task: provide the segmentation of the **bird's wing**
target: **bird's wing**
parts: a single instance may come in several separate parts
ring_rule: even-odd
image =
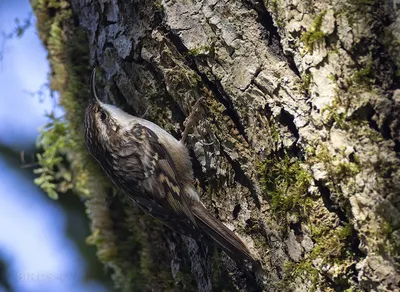
[[[145,199],[150,198],[155,206],[154,210],[150,211],[155,217],[164,218],[169,216],[176,222],[185,222],[186,227],[192,227],[194,230],[201,229],[216,242],[234,259],[255,262],[246,246],[236,234],[230,230],[222,223],[211,215],[200,202],[195,202],[191,203],[190,208],[179,181],[175,164],[166,148],[160,142],[156,134],[150,129],[140,124],[135,124],[130,134],[135,140],[136,146],[139,150],[141,156],[140,160],[144,171],[144,176],[141,187],[143,188],[142,192],[146,194]],[[176,224],[171,228],[179,230],[181,227]]]
[[[131,133],[135,138],[136,142],[139,146],[144,173],[144,177],[142,186],[149,197],[153,198],[153,203],[165,210],[167,216],[169,214],[176,219],[187,219],[188,223],[197,227],[196,221],[189,207],[186,196],[183,194],[182,187],[178,182],[179,180],[175,164],[168,151],[163,144],[161,144],[156,134],[150,129],[143,125],[137,123],[132,128]],[[155,208],[159,211],[161,208]]]

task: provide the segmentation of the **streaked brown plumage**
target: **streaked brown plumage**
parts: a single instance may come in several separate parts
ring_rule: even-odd
[[[85,137],[87,146],[90,152],[116,186],[135,201],[144,210],[181,234],[195,238],[205,233],[221,246],[230,257],[236,260],[254,261],[249,251],[243,242],[230,230],[223,224],[209,213],[201,202],[193,184],[193,173],[191,161],[186,147],[163,129],[151,122],[128,114],[114,106],[103,103],[97,97],[95,87],[95,72],[94,69],[91,78],[91,91],[92,99],[86,110],[85,117]]]

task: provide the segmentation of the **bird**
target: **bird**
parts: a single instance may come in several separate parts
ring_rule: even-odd
[[[247,247],[238,236],[210,213],[202,202],[194,185],[194,177],[191,159],[184,142],[188,131],[185,129],[183,137],[180,141],[154,123],[142,118],[131,115],[113,105],[102,102],[98,97],[96,91],[96,72],[93,68],[90,80],[90,89],[91,97],[85,112],[84,122],[85,140],[89,152],[100,165],[106,174],[117,188],[139,205],[139,207],[178,233],[196,239],[207,236],[217,243],[225,252],[228,256],[236,262],[252,263],[256,262]]]

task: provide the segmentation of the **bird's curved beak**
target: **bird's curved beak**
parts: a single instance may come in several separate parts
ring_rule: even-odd
[[[90,84],[91,98],[96,102],[100,104],[101,104],[101,102],[98,97],[96,91],[96,84],[95,86],[96,81],[95,76],[96,78],[96,69],[93,69],[92,74],[91,72]]]

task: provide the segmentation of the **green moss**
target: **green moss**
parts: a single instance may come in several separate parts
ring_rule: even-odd
[[[261,183],[265,194],[269,199],[272,207],[275,212],[282,214],[293,209],[299,204],[304,201],[307,190],[310,184],[311,176],[305,169],[303,169],[298,161],[291,159],[285,154],[283,158],[274,157],[266,160],[258,165],[258,170],[261,175]]]
[[[187,94],[188,90],[192,92],[194,96],[197,96],[199,90],[202,86],[202,80],[200,76],[193,70],[186,66],[184,59],[184,56],[176,52],[172,49],[167,46],[165,46],[162,51],[162,56],[170,60],[166,63],[176,64],[172,66],[165,71],[165,81],[171,88],[175,88],[175,91],[178,96]]]
[[[45,152],[37,157],[40,167],[35,172],[41,175],[34,181],[39,185],[53,198],[57,198],[59,193],[64,193],[71,189],[81,195],[88,196],[90,192],[88,186],[89,173],[86,169],[95,171],[96,167],[88,167],[85,163],[91,159],[87,156],[80,127],[83,116],[84,105],[76,102],[82,94],[82,89],[88,86],[82,84],[81,76],[89,76],[88,63],[88,52],[87,41],[82,31],[75,32],[68,43],[66,33],[61,29],[64,21],[69,21],[72,15],[68,2],[64,1],[52,1],[38,0],[32,2],[32,6],[37,16],[37,24],[40,37],[47,46],[49,51],[49,59],[52,71],[50,83],[51,90],[58,91],[61,97],[60,102],[66,110],[66,117],[58,118],[51,114],[50,116],[51,122],[42,129],[38,141],[38,145]],[[57,12],[51,16],[49,10],[54,10]]]
[[[321,233],[313,237],[316,243],[316,244],[311,254],[311,258],[315,258],[319,257],[323,258],[326,262],[339,262],[347,257],[345,246],[348,244],[347,239],[352,235],[353,231],[353,227],[350,223],[343,226],[340,226],[332,231],[327,230],[325,234]]]
[[[314,20],[314,30],[316,31],[320,30],[322,24],[323,18],[326,15],[327,11],[328,10],[325,10],[321,12]]]
[[[323,232],[314,232],[313,237],[315,244],[311,254],[297,263],[292,262],[288,262],[284,264],[285,278],[281,285],[284,287],[288,287],[289,283],[294,283],[296,278],[301,278],[311,280],[311,286],[309,291],[315,291],[317,288],[322,289],[329,289],[330,284],[325,281],[319,269],[323,266],[332,266],[336,265],[339,270],[342,266],[343,271],[335,276],[335,283],[344,287],[348,286],[351,277],[345,269],[357,260],[354,254],[351,250],[353,228],[351,224],[347,224],[333,229],[332,226],[325,226]],[[314,261],[318,262],[318,266],[314,265]]]
[[[164,10],[164,8],[161,0],[157,0],[153,2],[154,7],[161,12],[165,11]]]
[[[187,55],[197,57],[195,56],[207,55],[213,52],[214,48],[210,46],[201,46],[197,48],[195,48],[188,50]]]
[[[327,171],[329,179],[328,185],[337,193],[339,194],[341,193],[340,186],[341,183],[347,183],[357,175],[361,170],[361,165],[358,157],[355,153],[353,156],[354,162],[349,161],[344,152],[337,154],[334,156],[330,153],[326,146],[320,144],[314,156],[309,158],[310,163],[314,163],[323,162],[326,171]]]
[[[327,10],[323,10],[314,20],[314,23],[312,28],[304,33],[303,34],[301,38],[301,40],[306,46],[309,52],[312,52],[315,44],[325,38],[326,34],[325,33],[321,31],[321,27],[323,19],[327,12]]]
[[[267,9],[272,12],[272,13],[274,17],[274,21],[277,27],[282,28],[284,27],[285,23],[281,17],[280,16],[280,4],[281,6],[280,0],[264,0],[264,4]]]
[[[332,170],[332,174],[338,179],[343,179],[348,177],[352,177],[356,175],[360,172],[360,165],[356,164],[358,163],[348,162],[339,162]]]
[[[325,37],[325,33],[324,33],[321,31],[311,31],[304,33],[301,40],[306,44],[309,51],[312,52],[314,48],[314,44],[319,41],[323,39]]]
[[[353,75],[353,81],[357,84],[364,85],[369,85],[373,83],[373,64],[372,55],[370,54],[367,58],[367,59],[364,66]]]
[[[375,4],[376,0],[350,0],[349,3],[353,5],[358,7],[363,6],[371,6]]]
[[[329,79],[334,82],[336,83],[337,81],[337,76],[332,74],[330,74],[328,75],[328,79]]]
[[[303,91],[307,93],[309,92],[310,86],[312,82],[312,75],[311,73],[307,73],[302,76],[302,81],[300,89]]]
[[[305,259],[297,263],[289,262],[289,261],[284,264],[284,270],[286,275],[285,280],[281,282],[281,289],[287,290],[289,286],[287,282],[292,281],[297,278],[308,278],[311,282],[311,286],[309,291],[314,291],[318,286],[322,287],[318,284],[320,281],[320,277],[319,272],[313,265],[311,259]]]
[[[270,136],[272,139],[274,143],[278,143],[280,138],[278,130],[277,131],[275,123],[272,121],[272,117],[268,122]]]
[[[94,245],[99,246],[107,245],[107,248],[103,248],[98,250],[97,255],[102,262],[110,262],[116,258],[118,253],[118,250],[116,246],[111,241],[107,242],[107,238],[105,238],[100,229],[95,229],[90,236],[86,238],[86,243],[90,245]]]
[[[375,4],[376,0],[350,0],[348,1],[343,1],[339,7],[338,5],[337,15],[342,15],[346,17],[351,28],[354,28],[354,24],[359,22],[360,17],[365,18],[365,15],[369,14],[372,10],[377,11],[373,6]]]
[[[368,83],[371,77],[370,75],[371,73],[371,65],[367,65],[367,67],[361,69],[354,74],[354,81],[357,83]]]
[[[349,130],[350,126],[346,119],[346,110],[343,109],[343,105],[341,99],[337,96],[336,96],[330,105],[325,106],[322,110],[321,112],[324,117],[325,115],[325,123],[332,125],[334,123],[337,128],[345,130]]]
[[[313,250],[297,263],[295,262],[287,262],[284,269],[285,276],[281,283],[282,287],[291,287],[296,278],[301,278],[311,282],[310,290],[312,291],[318,288],[322,289],[330,287],[329,281],[326,280],[320,270],[323,266],[330,266],[337,265],[338,268],[345,269],[353,263],[355,259],[351,246],[352,240],[353,228],[351,224],[347,224],[336,227],[333,227],[337,219],[334,214],[324,209],[324,205],[321,198],[312,198],[307,192],[303,185],[308,185],[310,181],[309,174],[307,173],[299,175],[291,174],[296,176],[300,184],[295,186],[300,189],[296,196],[301,193],[305,192],[297,202],[297,207],[293,207],[292,199],[288,204],[279,202],[279,203],[273,210],[278,213],[279,218],[286,220],[285,213],[295,214],[299,221],[302,222],[302,228],[312,239],[314,243]],[[296,163],[291,166],[287,159],[283,158],[283,162],[275,161],[272,163],[280,165],[276,168],[270,164],[267,167],[272,176],[276,179],[277,185],[273,190],[279,189],[283,185],[291,193],[285,182],[285,177],[284,173],[291,173],[291,169]],[[347,270],[337,274],[335,281],[346,287],[350,281],[347,277]],[[305,173],[301,170],[294,166],[294,173]],[[314,261],[318,262],[318,266],[314,266]],[[324,159],[328,161],[328,154]]]
[[[63,156],[66,155],[66,150],[71,148],[75,145],[69,134],[68,125],[66,122],[56,118],[52,115],[50,115],[51,122],[49,123],[40,130],[40,135],[37,143],[37,147],[42,149],[44,153],[38,153],[37,156],[39,167],[34,170],[34,173],[40,176],[34,180],[34,183],[40,187],[53,199],[58,199],[58,193],[63,192],[64,193],[74,187],[74,183],[72,180],[72,174],[70,170],[64,167],[65,162]]]
[[[388,209],[387,204],[383,204],[377,206],[376,212],[379,217],[377,218],[376,223],[378,223],[374,235],[373,233],[374,244],[376,248],[378,254],[384,257],[388,256],[394,258],[399,257],[400,253],[400,243],[398,239],[398,236],[394,235],[395,231],[400,229],[400,223],[395,224],[393,218],[389,215],[387,211]]]
[[[327,281],[321,269],[325,267],[334,267],[329,273],[333,273],[335,283],[343,287],[348,287],[352,282],[351,277],[346,269],[356,261],[351,245],[353,241],[353,227],[351,222],[337,226],[338,219],[336,214],[331,212],[326,209],[322,198],[313,196],[307,192],[312,180],[310,173],[302,168],[300,162],[289,158],[286,154],[282,157],[269,158],[259,166],[259,171],[264,174],[261,181],[264,192],[271,203],[272,209],[279,219],[283,221],[284,228],[288,228],[287,218],[295,218],[300,222],[303,233],[311,238],[314,244],[313,250],[298,262],[288,262],[285,266],[285,276],[281,283],[282,287],[290,287],[298,277],[311,282],[310,290],[321,289],[329,289],[331,280]],[[345,151],[337,152],[337,157],[332,155],[326,147],[317,144],[307,149],[307,164],[323,163],[328,174],[328,185],[334,193],[340,194],[340,183],[355,176],[360,170],[360,166],[356,161],[350,162],[344,159]]]

